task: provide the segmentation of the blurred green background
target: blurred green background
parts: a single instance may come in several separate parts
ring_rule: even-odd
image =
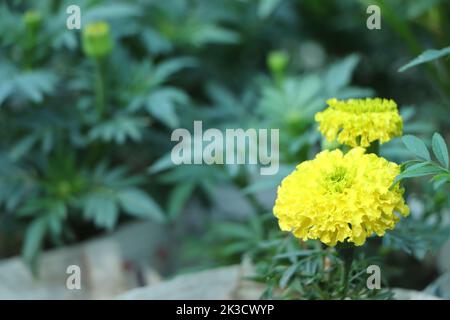
[[[433,132],[439,132],[449,141],[450,64],[448,56],[398,72],[398,69],[428,49],[442,49],[450,44],[450,2],[446,0],[339,1],[325,0],[167,0],[103,1],[11,0],[0,3],[0,259],[20,255],[36,271],[41,251],[73,245],[114,231],[118,226],[146,218],[165,232],[167,245],[159,251],[164,258],[158,268],[163,275],[239,262],[243,255],[250,255],[255,262],[270,260],[271,251],[261,249],[260,244],[280,236],[271,212],[277,184],[296,164],[311,157],[320,150],[322,142],[313,119],[315,113],[325,108],[327,98],[381,97],[395,99],[405,120],[404,132],[419,136],[429,143]],[[427,251],[436,252],[448,237],[448,186],[435,191],[425,180],[406,181],[408,199],[413,202],[411,216],[390,236],[375,240],[374,249],[387,265],[389,281],[395,285],[422,289],[440,273],[433,259],[427,260]],[[256,166],[210,165],[175,166],[170,162],[171,132],[177,128],[192,128],[193,120],[202,120],[204,128],[280,128],[280,170],[277,176],[259,176]],[[382,146],[382,156],[399,163],[412,158],[398,138]],[[81,7],[82,30],[68,30],[66,8],[74,3]],[[381,9],[381,30],[369,30],[366,26],[368,4],[377,4]],[[87,26],[100,21],[110,26],[104,30],[88,32]],[[406,264],[412,268],[400,270],[398,266]]]

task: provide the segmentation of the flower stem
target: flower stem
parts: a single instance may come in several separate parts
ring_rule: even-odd
[[[350,283],[350,273],[354,257],[354,252],[355,250],[353,246],[347,246],[344,244],[336,248],[339,255],[343,261],[344,262],[343,275],[343,284],[342,299],[346,299],[349,288]]]
[[[103,63],[101,59],[102,58],[99,58],[94,60],[95,68],[95,106],[99,117],[100,119],[103,115],[105,107],[105,84],[103,70]]]

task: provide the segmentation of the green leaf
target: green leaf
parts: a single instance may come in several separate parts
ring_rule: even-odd
[[[417,65],[425,63],[439,58],[450,54],[450,46],[439,50],[432,49],[424,51],[424,52],[414,59],[402,67],[397,71],[402,72],[408,69]]]
[[[280,5],[281,1],[282,0],[261,0],[258,7],[258,16],[263,19],[266,18],[272,14],[277,8]]]
[[[159,159],[152,165],[148,168],[148,172],[151,174],[154,174],[173,167],[175,166],[171,158],[171,154],[170,153],[165,155]]]
[[[418,157],[429,161],[431,160],[429,152],[424,142],[420,139],[414,136],[410,135],[406,135],[401,139],[406,148],[411,152]]]
[[[62,221],[60,216],[49,216],[48,219],[48,228],[51,234],[52,233],[54,235],[59,236],[61,235],[63,228],[63,221]]]
[[[160,222],[164,221],[165,217],[161,209],[157,203],[148,195],[144,192],[138,189],[131,188],[118,192],[118,198],[120,203],[124,211],[131,215],[142,218],[152,218]]]
[[[25,237],[23,246],[22,251],[22,255],[24,259],[28,264],[32,265],[34,262],[43,244],[44,237],[47,229],[47,219],[43,217],[36,219],[30,224],[25,233]]]
[[[428,0],[424,1],[417,1],[409,2],[407,6],[406,7],[406,15],[408,19],[409,20],[413,20],[418,18],[430,10],[435,6],[439,4],[443,0]]]
[[[164,61],[158,64],[155,69],[153,76],[155,83],[161,83],[167,80],[169,77],[182,70],[189,67],[197,67],[198,63],[195,58],[185,57],[179,57],[181,58],[176,58]]]
[[[3,81],[3,83],[0,83],[0,107],[6,99],[14,92],[14,83],[11,81]]]
[[[277,175],[275,178],[269,178],[261,179],[253,183],[248,184],[243,190],[242,188],[242,193],[246,195],[249,194],[254,194],[263,191],[273,189],[271,190],[276,189],[280,182],[280,180]]]
[[[168,127],[173,128],[177,127],[179,124],[179,118],[176,113],[176,106],[179,105],[186,104],[188,100],[187,95],[182,91],[174,88],[166,87],[153,92],[147,97],[146,104],[146,108],[149,113],[155,118],[167,125]]]
[[[9,157],[10,157],[12,161],[16,161],[26,154],[27,154],[37,141],[38,137],[35,135],[30,135],[20,140],[13,146],[9,152]]]
[[[340,61],[335,63],[331,65],[326,74],[325,78],[325,82],[329,91],[331,92],[335,92],[339,89],[349,84],[351,79],[352,74],[360,59],[358,55],[353,54]]]
[[[425,162],[424,163],[420,163],[409,167],[395,178],[393,184],[391,185],[394,185],[401,180],[405,178],[419,177],[443,172],[443,170],[437,166],[431,163]]]
[[[437,159],[445,168],[449,168],[449,159],[448,150],[445,142],[443,138],[440,134],[436,132],[433,136],[432,141],[432,148],[435,155]]]
[[[148,51],[152,54],[156,56],[157,55],[166,53],[172,50],[172,46],[171,42],[162,35],[156,30],[146,28],[143,30],[141,30],[141,34],[142,40]]]
[[[92,220],[97,227],[104,228],[112,230],[116,224],[118,218],[119,212],[116,200],[113,193],[101,192],[95,192],[90,194],[83,199],[84,214],[85,218]]]
[[[244,252],[248,252],[252,246],[252,244],[247,241],[241,241],[239,242],[235,242],[227,245],[223,247],[222,251],[221,249],[221,254],[225,256],[230,256],[238,254],[243,254]]]
[[[189,38],[193,45],[199,47],[207,43],[226,44],[237,44],[240,40],[240,34],[229,29],[213,24],[205,23],[207,24],[197,25],[192,27]]]
[[[321,253],[320,252],[319,250],[294,250],[296,251],[286,252],[288,253],[279,254],[274,256],[273,259],[283,259],[290,258],[305,257],[310,256],[317,253]]]
[[[99,5],[93,6],[92,5],[92,9],[83,14],[83,25],[91,22],[107,20],[122,19],[137,17],[143,14],[140,10],[138,6],[124,3],[107,3]]]
[[[402,163],[401,164],[401,169],[403,172],[406,168],[419,163],[423,163],[419,160],[415,159],[416,160],[408,160]]]
[[[63,223],[67,217],[68,211],[66,205],[63,201],[54,201],[49,207],[47,215],[47,226],[50,233],[54,236],[58,236],[62,233]]]
[[[88,136],[91,141],[100,140],[106,142],[110,142],[114,141],[118,144],[122,144],[128,139],[135,141],[140,141],[142,138],[142,129],[147,126],[147,122],[145,118],[141,117],[134,117],[126,115],[118,115],[114,118],[100,123],[95,126],[89,131]]]
[[[450,174],[440,174],[433,177],[434,182],[433,185],[434,190],[436,190],[438,189],[446,183],[449,183],[450,181]]]
[[[58,79],[55,74],[49,72],[43,71],[30,71],[16,75],[15,80],[15,88],[19,94],[26,96],[30,100],[34,102],[39,103],[43,101],[44,94],[48,94],[52,93],[55,89],[56,84]]]
[[[50,207],[49,212],[48,214],[53,217],[55,217],[59,219],[63,219],[67,217],[67,208],[64,202],[62,201],[57,201]]]
[[[239,224],[237,223],[223,222],[219,224],[218,224],[215,229],[215,233],[220,236],[227,238],[238,239],[245,239],[250,240],[254,238],[254,235],[252,235],[249,229],[246,225]]]
[[[285,288],[289,281],[295,273],[297,269],[298,265],[297,264],[293,264],[288,268],[286,270],[283,274],[280,280],[279,284],[281,288]]]
[[[441,171],[442,169],[438,167],[438,166],[431,162],[422,162],[410,166],[405,169],[402,173],[403,174],[409,174],[407,175],[413,174],[417,172],[419,173],[423,172],[436,171]]]
[[[176,218],[180,213],[193,191],[196,183],[190,182],[186,182],[188,183],[183,183],[175,187],[171,193],[169,199],[169,203],[168,212],[171,219]]]

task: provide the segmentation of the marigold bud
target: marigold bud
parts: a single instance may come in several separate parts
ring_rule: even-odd
[[[289,62],[289,55],[284,51],[273,51],[269,53],[267,60],[267,62],[268,66],[271,72],[274,74],[280,75],[284,73]]]
[[[27,29],[33,32],[35,32],[40,28],[42,21],[42,16],[40,12],[36,10],[29,10],[23,15],[22,19]]]
[[[88,24],[84,29],[83,27],[82,42],[83,50],[86,55],[90,57],[97,58],[103,57],[107,55],[112,51],[113,45],[112,40],[110,34],[110,29],[108,24],[104,22],[96,22]]]

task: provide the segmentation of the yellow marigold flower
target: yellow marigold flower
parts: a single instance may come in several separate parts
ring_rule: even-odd
[[[340,143],[354,147],[358,146],[367,147],[373,142],[377,140],[381,143],[385,143],[393,138],[402,134],[403,121],[398,112],[396,103],[392,100],[382,99],[378,98],[372,99],[353,99],[345,100],[329,99],[326,103],[330,106],[322,112],[316,114],[315,119],[319,124],[319,129],[328,141],[332,141],[336,140]]]
[[[367,237],[375,233],[379,236],[383,236],[388,229],[393,229],[400,218],[397,213],[407,216],[410,210],[405,203],[402,195],[404,190],[397,184],[390,190],[391,183],[401,170],[398,165],[374,154],[365,154],[363,148],[357,147],[344,154],[339,149],[331,151],[325,150],[318,154],[314,160],[304,162],[298,165],[296,169],[284,179],[278,189],[277,197],[273,211],[278,220],[281,230],[292,232],[295,236],[304,240],[317,239],[328,245],[333,246],[338,242],[351,242],[357,245],[363,245]]]

